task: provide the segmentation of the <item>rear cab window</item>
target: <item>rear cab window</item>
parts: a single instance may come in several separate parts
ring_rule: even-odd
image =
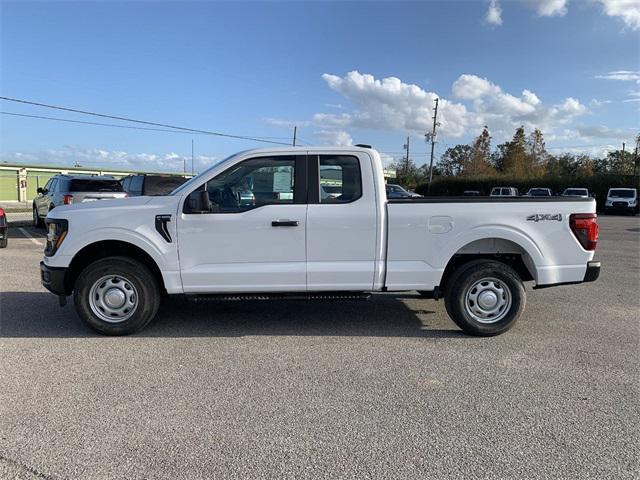
[[[320,155],[319,164],[320,203],[349,203],[359,199],[362,195],[362,183],[359,160],[356,156],[336,155]]]
[[[74,192],[124,192],[123,188],[119,181],[114,179],[72,179],[70,182],[70,186],[69,191]]]

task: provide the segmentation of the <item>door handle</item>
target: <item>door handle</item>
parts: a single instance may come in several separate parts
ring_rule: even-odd
[[[294,220],[275,220],[271,222],[271,226],[274,227],[295,227],[299,225],[299,222]]]

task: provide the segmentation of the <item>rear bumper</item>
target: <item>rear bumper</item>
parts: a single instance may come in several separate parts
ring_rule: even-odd
[[[41,282],[43,286],[53,293],[60,296],[67,296],[71,292],[67,292],[65,286],[65,278],[68,269],[63,267],[51,267],[44,264],[44,262],[40,262]]]
[[[587,269],[584,277],[583,282],[591,282],[596,281],[599,277],[601,265],[600,261],[591,261],[587,263]]]
[[[541,285],[537,285],[532,288],[536,289],[540,289],[563,285],[567,285],[578,284],[596,281],[599,277],[601,266],[601,262],[597,261],[588,261],[587,264],[585,273],[583,279],[580,281],[575,281],[554,283]]]

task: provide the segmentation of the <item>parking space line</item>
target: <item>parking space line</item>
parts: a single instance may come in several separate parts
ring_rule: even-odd
[[[29,234],[24,228],[20,227],[18,227],[18,230],[27,238],[31,240],[31,242],[39,246],[44,246],[44,243],[41,242]]]

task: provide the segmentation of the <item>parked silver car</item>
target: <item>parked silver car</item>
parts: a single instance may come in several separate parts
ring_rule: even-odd
[[[127,194],[118,180],[110,176],[68,175],[61,174],[53,176],[43,187],[37,189],[38,196],[33,200],[33,226],[40,227],[44,225],[44,219],[53,208],[60,205],[126,197]]]

